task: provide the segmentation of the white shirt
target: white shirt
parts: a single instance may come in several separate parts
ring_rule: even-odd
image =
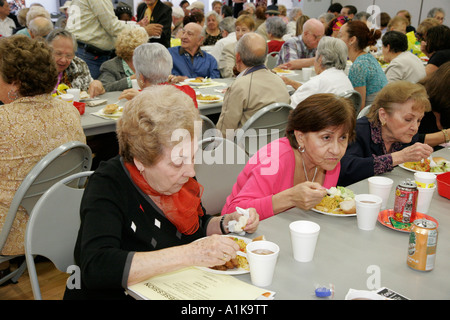
[[[13,34],[13,30],[17,27],[16,26],[14,22],[11,18],[7,17],[6,16],[4,20],[0,19],[0,35],[3,37],[7,37],[12,35]]]
[[[349,90],[353,90],[353,86],[344,71],[345,70],[339,70],[333,67],[325,70],[317,76],[313,77],[308,81],[297,89],[291,96],[291,106],[295,108],[299,103],[310,96],[314,94],[321,93],[329,93],[340,94],[344,92]]]
[[[385,72],[388,82],[392,82],[400,80],[405,80],[414,83],[416,83],[425,77],[426,75],[425,67],[422,61],[415,55],[409,51],[405,51],[392,60],[386,68]]]
[[[237,41],[235,32],[234,32],[227,34],[227,37],[221,39],[216,42],[213,47],[210,51],[209,53],[213,56],[214,56],[218,63],[219,63],[222,53],[223,48],[227,45],[227,44],[232,43]]]

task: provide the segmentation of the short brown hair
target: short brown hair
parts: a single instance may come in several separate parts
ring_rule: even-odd
[[[253,18],[251,16],[247,15],[242,15],[237,18],[235,22],[235,26],[239,26],[243,25],[247,26],[251,31],[255,30],[255,22]]]
[[[290,144],[294,149],[299,147],[294,135],[294,129],[304,133],[320,131],[330,127],[337,127],[344,126],[345,130],[349,135],[349,141],[353,140],[355,136],[356,114],[355,109],[349,100],[331,93],[323,93],[313,95],[300,102],[294,110],[290,114],[288,118],[288,124],[286,130],[286,135],[290,142]]]
[[[24,35],[15,35],[8,37],[0,38],[0,73],[4,81],[9,84],[16,83],[19,85],[19,92],[20,96],[33,96],[52,92],[56,85],[58,75],[55,62],[52,55],[51,49],[45,42],[32,39]]]
[[[431,107],[425,87],[419,84],[415,84],[408,81],[400,80],[402,81],[396,81],[388,84],[381,90],[377,94],[367,116],[370,122],[374,123],[379,122],[379,109],[382,108],[390,115],[395,111],[393,103],[402,104],[410,100],[414,100],[413,110],[422,110],[425,112],[431,111]]]
[[[194,131],[195,121],[201,121],[198,110],[194,105],[193,100],[185,93],[171,85],[155,85],[145,89],[137,96],[126,104],[124,110],[122,117],[117,121],[117,134],[119,145],[119,152],[126,162],[132,163],[134,158],[140,161],[146,166],[154,165],[162,155],[165,147],[172,147],[180,142],[171,140],[172,134],[178,129],[187,130],[192,138],[194,137]]]
[[[351,37],[355,36],[357,40],[357,45],[358,49],[362,50],[371,45],[375,45],[377,41],[381,36],[381,31],[377,29],[369,29],[366,23],[361,21],[350,21],[346,23],[347,27],[347,32],[350,38]]]

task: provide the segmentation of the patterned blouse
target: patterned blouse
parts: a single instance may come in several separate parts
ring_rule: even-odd
[[[88,91],[89,86],[94,79],[91,76],[89,68],[85,61],[75,56],[68,68],[64,72],[63,70],[62,78],[59,84],[65,84],[71,88],[76,88],[82,91]]]
[[[16,191],[30,170],[36,165],[38,161],[55,148],[67,142],[74,141],[87,142],[82,128],[78,110],[70,104],[47,94],[30,97],[20,98],[11,103],[0,107],[0,228],[2,227],[10,205]],[[24,253],[24,236],[28,215],[24,208],[20,208],[17,214],[7,241],[1,254],[10,255]]]
[[[203,44],[203,46],[205,46],[214,45],[218,40],[222,39],[222,36],[220,32],[217,36],[213,36],[208,34],[206,34]]]
[[[366,87],[366,95],[370,95],[376,93],[382,89],[388,82],[386,76],[377,60],[369,53],[360,56],[356,58],[349,71],[348,77],[352,83],[353,87]]]
[[[392,171],[394,167],[391,153],[402,150],[405,147],[399,142],[395,142],[392,144],[390,152],[388,153],[384,142],[382,138],[381,130],[381,126],[380,122],[373,123],[369,121],[371,132],[372,141],[376,144],[382,145],[383,155],[372,155],[374,159],[374,171],[375,175],[381,174],[383,173]]]

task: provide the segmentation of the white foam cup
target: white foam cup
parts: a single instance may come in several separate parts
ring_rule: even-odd
[[[373,230],[375,227],[379,212],[380,212],[382,202],[382,198],[376,195],[372,194],[360,194],[355,196],[356,209],[357,221],[358,228],[362,230]]]
[[[416,172],[414,175],[415,179],[415,183],[416,183],[418,187],[423,188],[432,188],[435,186],[436,180],[436,176],[434,173],[426,172]]]
[[[369,194],[377,195],[378,196],[382,198],[382,202],[381,207],[382,210],[386,209],[390,196],[393,184],[393,180],[389,178],[385,177],[377,176],[373,176],[375,177],[371,177],[368,179],[369,189]]]
[[[311,77],[313,68],[309,67],[305,68],[302,68],[302,73],[303,79],[304,81],[308,81]]]
[[[80,100],[80,96],[81,92],[80,89],[72,88],[73,89],[68,89],[67,88],[66,93],[69,94],[73,95],[73,101],[79,102]]]
[[[418,191],[417,204],[416,210],[417,212],[426,214],[428,212],[433,196],[434,192],[436,189],[436,184],[432,187],[428,188],[424,188],[418,187]]]
[[[61,100],[71,103],[74,101],[74,96],[71,94],[63,94],[59,96]]]
[[[290,231],[293,254],[295,260],[301,262],[307,262],[312,261],[314,254],[316,245],[320,230],[320,226],[316,223],[311,221],[302,220],[298,220],[293,222],[289,224]]]
[[[246,246],[247,258],[249,264],[251,280],[253,285],[262,287],[269,286],[272,282],[275,268],[279,252],[279,246],[272,242],[263,240],[261,241],[255,241],[251,242]],[[261,254],[261,250],[263,251],[268,250],[265,254]],[[272,253],[267,253],[270,251]]]

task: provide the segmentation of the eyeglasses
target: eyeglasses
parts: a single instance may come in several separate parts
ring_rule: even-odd
[[[76,56],[73,54],[69,54],[57,53],[53,53],[54,56],[57,60],[63,58],[63,57],[67,59],[68,60],[74,60],[72,59]]]
[[[423,34],[418,32],[417,33],[416,31],[415,36],[417,40],[417,41],[422,42],[420,41],[425,41],[425,38]]]

